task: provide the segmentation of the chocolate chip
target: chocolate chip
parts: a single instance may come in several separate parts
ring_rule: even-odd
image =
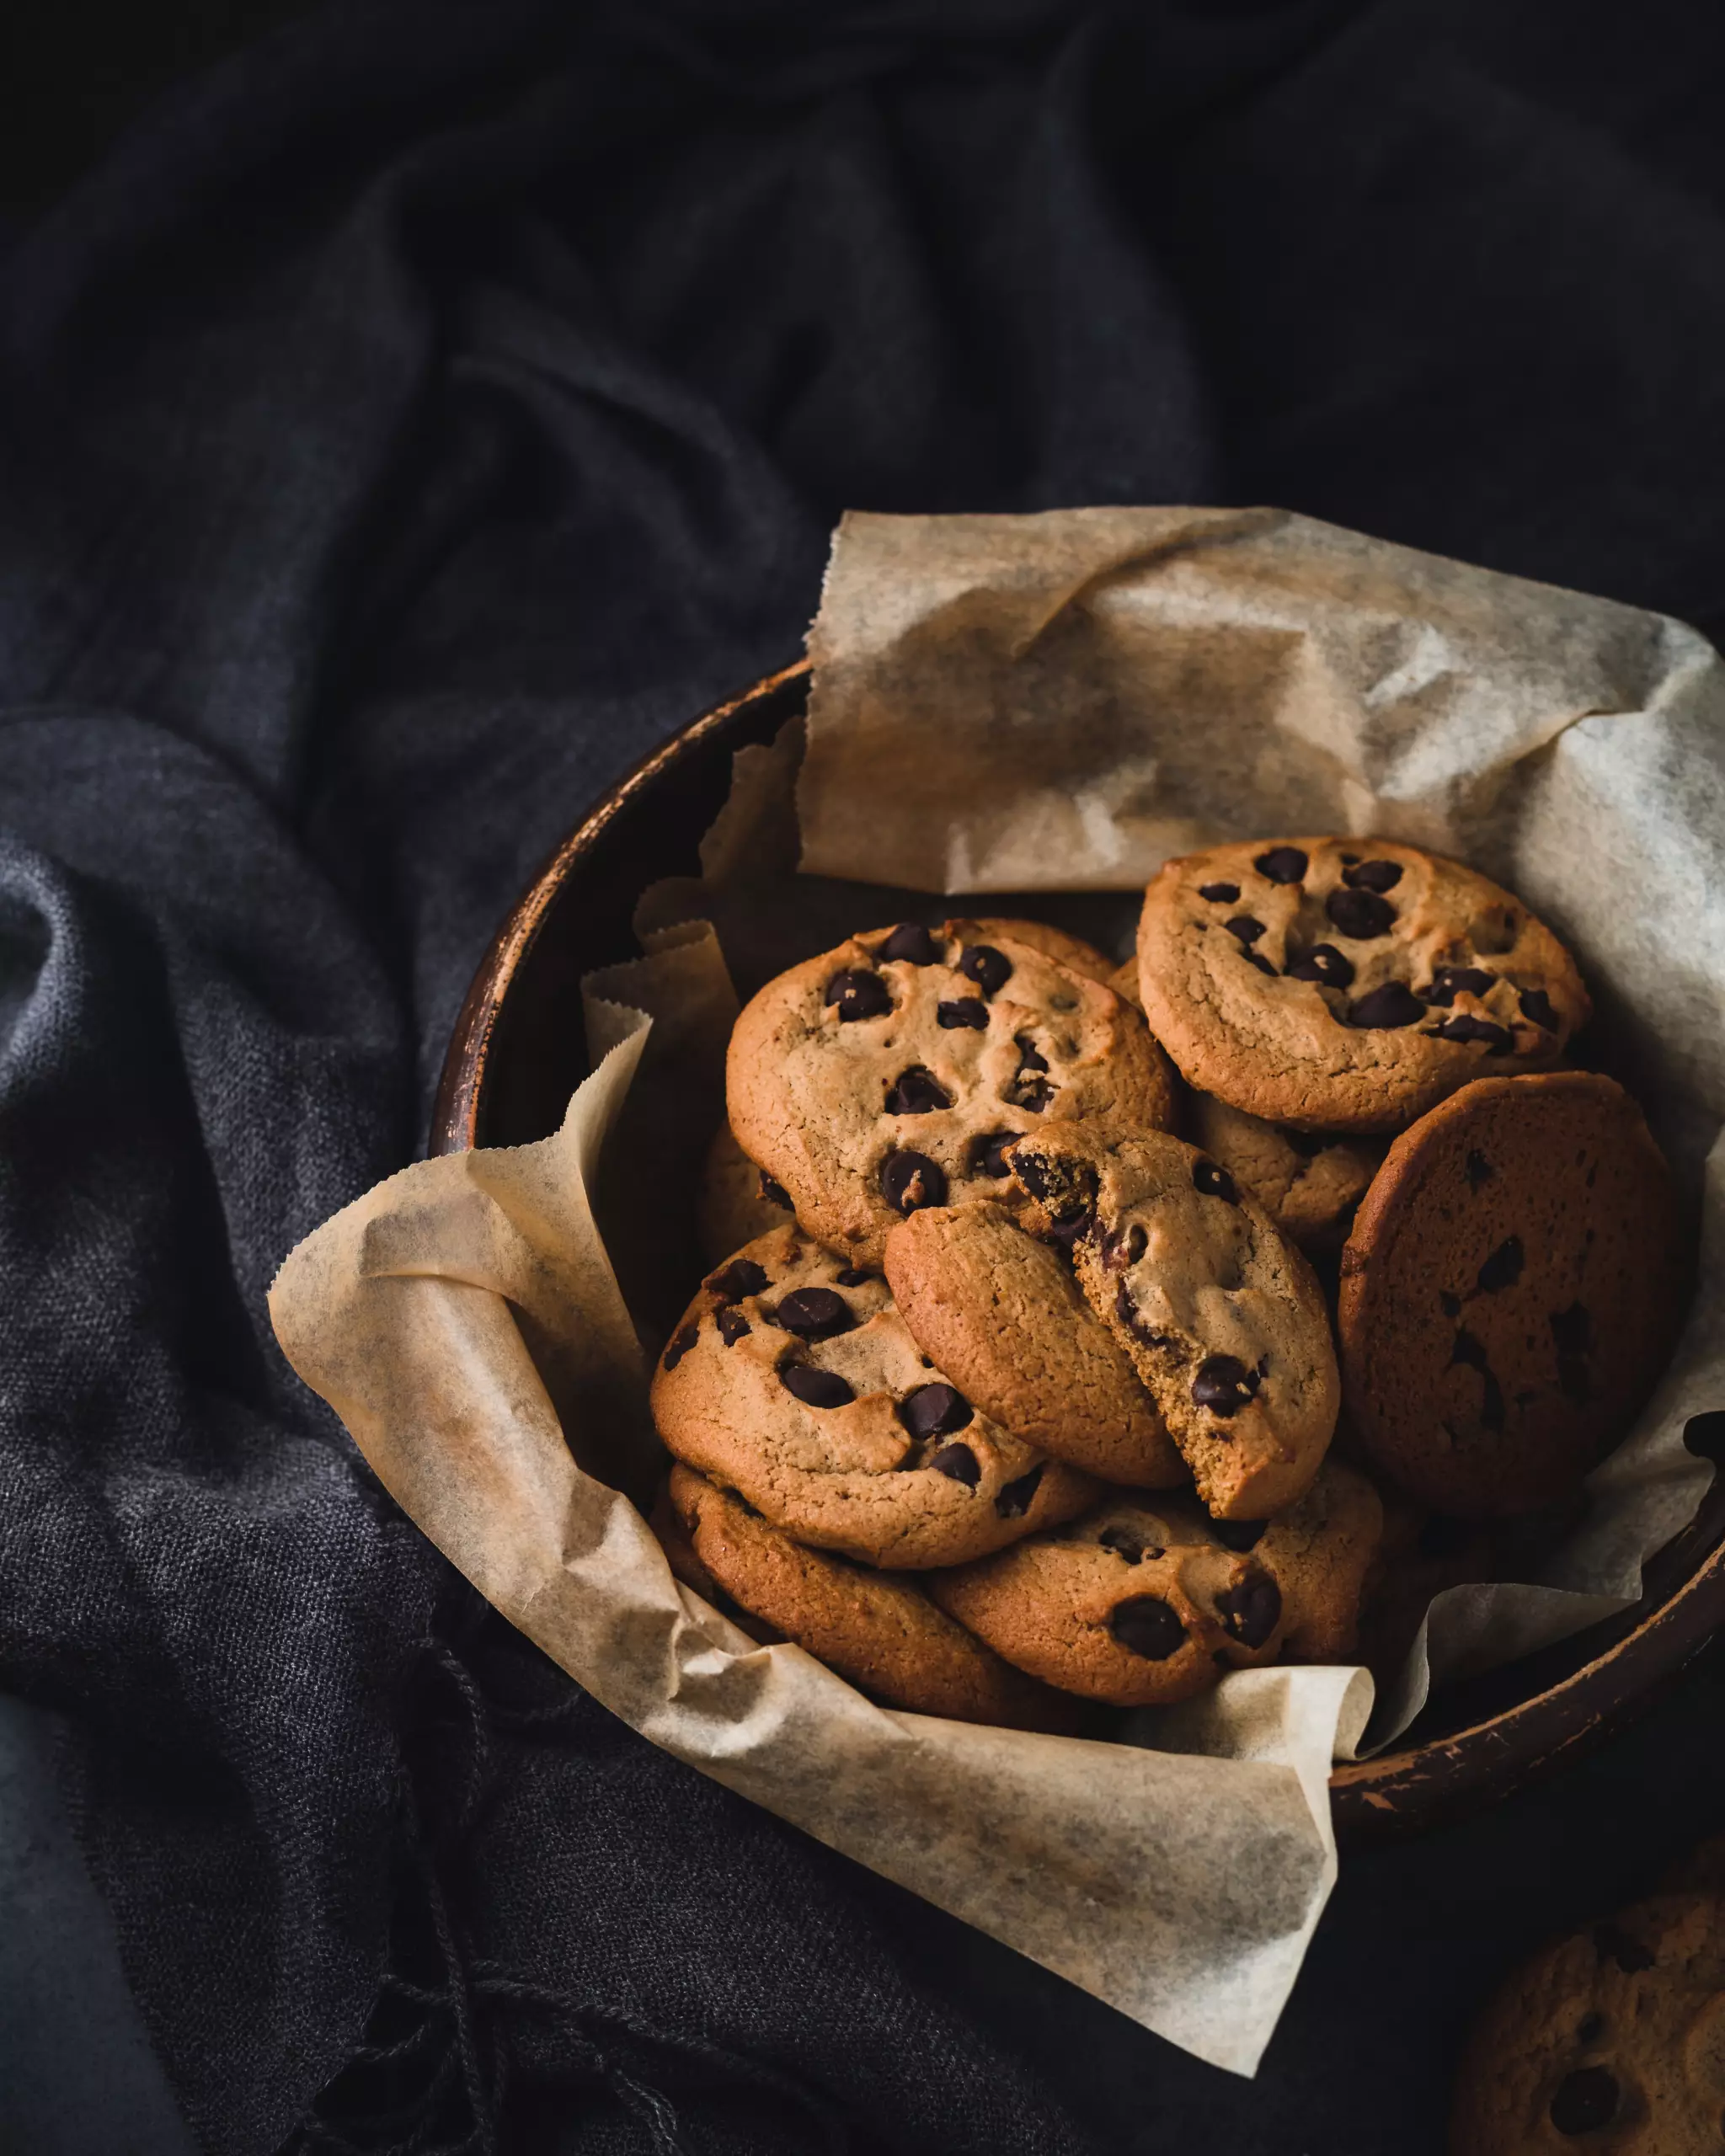
[[[888,986],[877,973],[859,969],[841,970],[827,983],[824,1001],[828,1006],[836,1006],[841,1023],[884,1015],[893,1008]]]
[[[980,1465],[974,1452],[967,1445],[954,1444],[943,1447],[927,1464],[932,1470],[974,1490],[980,1480]]]
[[[696,1345],[698,1337],[697,1324],[692,1323],[682,1327],[672,1338],[667,1347],[662,1360],[662,1368],[667,1371],[674,1370],[686,1353]]]
[[[1034,1113],[1042,1113],[1054,1098],[1056,1090],[1047,1080],[1034,1076],[1028,1076],[1014,1081],[1007,1088],[1006,1097],[1009,1102]]]
[[[1514,1284],[1519,1278],[1524,1262],[1524,1247],[1518,1237],[1511,1236],[1496,1249],[1482,1265],[1477,1278],[1477,1291],[1483,1293],[1496,1292]]]
[[[1095,1169],[1087,1162],[1050,1163],[1021,1145],[1013,1150],[1012,1166],[1024,1190],[1047,1210],[1055,1234],[1070,1241],[1083,1233],[1094,1219],[1098,1182]]]
[[[1488,1358],[1483,1344],[1474,1336],[1464,1329],[1457,1332],[1452,1348],[1450,1366],[1462,1364],[1483,1372],[1488,1368]]]
[[[1097,1536],[1097,1545],[1124,1558],[1129,1563],[1137,1564],[1146,1556],[1146,1547],[1142,1539],[1130,1529],[1121,1526],[1110,1526]]]
[[[1302,1157],[1310,1160],[1330,1148],[1335,1141],[1331,1138],[1321,1134],[1286,1129],[1282,1133],[1290,1147]]]
[[[895,1412],[899,1421],[913,1437],[921,1439],[937,1434],[953,1433],[968,1425],[973,1418],[974,1408],[954,1387],[943,1382],[932,1382],[913,1390],[898,1403]]]
[[[1210,1524],[1214,1533],[1225,1547],[1237,1553],[1247,1552],[1255,1546],[1266,1530],[1268,1521],[1234,1521],[1212,1520]]]
[[[1109,1630],[1115,1640],[1134,1654],[1151,1661],[1163,1661],[1177,1652],[1187,1638],[1186,1629],[1173,1609],[1162,1598],[1139,1595],[1116,1604],[1108,1618]]]
[[[943,951],[927,928],[914,923],[900,924],[874,952],[877,960],[905,962],[921,967],[941,963]]]
[[[1308,867],[1308,857],[1301,850],[1290,846],[1279,846],[1268,851],[1256,858],[1253,865],[1258,873],[1270,881],[1279,885],[1297,884],[1304,878]]]
[[[1382,859],[1373,859],[1343,867],[1343,882],[1347,887],[1377,894],[1387,892],[1399,882],[1402,874],[1402,864]]]
[[[948,1195],[948,1179],[939,1165],[924,1155],[910,1150],[895,1150],[887,1155],[879,1172],[879,1187],[885,1200],[893,1209],[905,1215],[922,1208],[945,1204]]]
[[[985,1030],[990,1021],[986,1004],[975,997],[940,1001],[937,1006],[937,1022],[941,1029],[950,1030],[964,1029]]]
[[[965,977],[978,984],[985,997],[992,996],[1003,986],[1013,971],[1012,962],[997,948],[983,943],[966,947],[961,953],[958,962],[958,969]]]
[[[1464,1043],[1482,1043],[1492,1054],[1508,1053],[1514,1043],[1509,1030],[1490,1021],[1464,1013],[1454,1016],[1434,1028],[1431,1036]]]
[[[1242,947],[1241,954],[1248,963],[1262,973],[1273,979],[1277,978],[1276,969],[1273,963],[1263,955],[1248,948]]]
[[[1597,2042],[1604,2033],[1605,2025],[1605,2016],[1599,2012],[1592,2012],[1584,2016],[1577,2031],[1577,2040],[1583,2047],[1590,2047]]]
[[[842,1287],[855,1288],[867,1283],[879,1276],[866,1270],[852,1267],[845,1267],[836,1276],[838,1284]]]
[[[1240,896],[1239,885],[1231,883],[1218,882],[1199,887],[1199,895],[1206,900],[1215,903],[1235,903]]]
[[[1453,1318],[1460,1315],[1462,1305],[1461,1298],[1445,1291],[1440,1291],[1439,1299],[1442,1308],[1446,1315]]]
[[[769,1314],[772,1322],[801,1339],[820,1340],[832,1337],[856,1328],[857,1318],[846,1300],[830,1289],[810,1287],[794,1290],[781,1299],[776,1309]]]
[[[1200,1365],[1191,1385],[1191,1396],[1196,1405],[1226,1418],[1242,1410],[1257,1393],[1260,1382],[1259,1374],[1231,1355],[1220,1354],[1208,1357]]]
[[[1022,1517],[1027,1513],[1033,1501],[1044,1473],[1044,1467],[1039,1465],[1023,1476],[1002,1486],[995,1501],[995,1508],[998,1516],[1003,1518]]]
[[[724,1344],[729,1348],[750,1332],[752,1329],[747,1318],[740,1310],[734,1307],[724,1307],[718,1312],[716,1321],[717,1327]]]
[[[1019,1070],[1046,1072],[1049,1067],[1046,1059],[1039,1052],[1031,1037],[1026,1034],[1015,1035],[1015,1043],[1020,1053]]]
[[[1224,924],[1226,930],[1235,937],[1243,944],[1252,944],[1265,933],[1265,924],[1252,916],[1243,915],[1232,917]]]
[[[1471,1190],[1477,1191],[1493,1177],[1494,1171],[1490,1162],[1477,1150],[1471,1150],[1466,1158],[1464,1172]]]
[[[1547,991],[1535,989],[1520,990],[1519,999],[1520,1010],[1525,1016],[1543,1029],[1551,1032],[1559,1030],[1559,1019]]]
[[[1387,934],[1397,919],[1396,910],[1389,901],[1373,892],[1343,888],[1331,891],[1325,902],[1326,914],[1337,930],[1351,940],[1372,940]]]
[[[1397,1029],[1413,1024],[1425,1016],[1425,1008],[1402,982],[1390,980],[1354,1001],[1347,1015],[1349,1025],[1365,1029]]]
[[[768,1273],[760,1265],[745,1258],[738,1257],[705,1283],[708,1289],[727,1302],[739,1302],[746,1297],[761,1294],[770,1284]]]
[[[952,1099],[929,1070],[922,1066],[912,1066],[902,1072],[887,1095],[884,1105],[886,1113],[900,1116],[918,1115],[951,1107]]]
[[[1217,1595],[1216,1606],[1225,1630],[1235,1639],[1252,1650],[1262,1646],[1273,1635],[1282,1612],[1282,1596],[1275,1582],[1264,1574],[1254,1574],[1236,1588]]]
[[[854,1390],[841,1374],[799,1362],[790,1362],[781,1365],[777,1373],[782,1386],[805,1405],[829,1410],[848,1404],[855,1399]]]
[[[759,1177],[759,1193],[762,1200],[789,1211],[793,1210],[793,1202],[781,1184],[762,1170]]]
[[[1567,2137],[1577,2137],[1610,2123],[1617,2112],[1620,2091],[1615,2075],[1601,2066],[1578,2069],[1564,2078],[1551,2099],[1548,2115],[1554,2129]]]
[[[1656,1955],[1616,1923],[1609,1921],[1597,1924],[1593,1930],[1596,1949],[1602,1956],[1609,1956],[1624,1973],[1638,1973],[1654,1967]]]
[[[1591,1348],[1591,1329],[1589,1312],[1577,1301],[1562,1311],[1551,1313],[1548,1321],[1555,1346],[1561,1354],[1585,1355]]]
[[[1201,1193],[1215,1197],[1236,1206],[1239,1200],[1237,1187],[1231,1175],[1219,1164],[1204,1156],[1194,1162],[1192,1175],[1194,1186]]]
[[[1106,1269],[1116,1272],[1123,1271],[1139,1262],[1147,1247],[1147,1232],[1141,1224],[1134,1223],[1123,1231],[1117,1231],[1104,1240],[1103,1262]]]
[[[1449,1008],[1458,993],[1464,993],[1482,998],[1494,985],[1497,977],[1481,969],[1455,966],[1434,968],[1432,981],[1421,995],[1429,1005]]]
[[[1355,970],[1351,962],[1331,944],[1321,943],[1285,969],[1289,978],[1314,981],[1322,985],[1343,990],[1352,985]]]
[[[1017,1134],[1010,1131],[996,1131],[980,1134],[972,1141],[968,1161],[969,1171],[970,1175],[1001,1179],[1011,1172],[1011,1165],[1004,1157],[1003,1149],[1012,1144]]]

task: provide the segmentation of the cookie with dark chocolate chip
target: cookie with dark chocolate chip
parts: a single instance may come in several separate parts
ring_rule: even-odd
[[[917,1347],[895,1305],[885,1278],[788,1225],[744,1247],[709,1278],[664,1350],[653,1380],[650,1406],[661,1438],[674,1456],[738,1493],[792,1538],[891,1569],[909,1569],[964,1561],[1081,1509],[1095,1492],[1090,1479],[1001,1428],[964,1396]]]
[[[1028,1198],[1028,1223],[1071,1250],[1077,1280],[1090,1305],[1127,1354],[1196,1481],[1199,1497],[1216,1518],[1262,1519],[1292,1503],[1311,1486],[1335,1429],[1340,1392],[1325,1298],[1309,1262],[1216,1160],[1165,1133],[1145,1132],[1110,1143],[1077,1125],[1021,1138],[1009,1152],[1015,1177]]]
[[[878,1263],[887,1230],[916,1209],[1010,1192],[1000,1152],[1011,1138],[1045,1123],[1092,1123],[1107,1130],[1162,1126],[1172,1113],[1172,1074],[1139,1014],[1103,985],[1008,937],[978,942],[952,922],[934,931],[909,924],[857,939],[778,976],[751,1000],[735,1024],[726,1065],[729,1119],[745,1152],[790,1195],[798,1219],[813,1233],[862,1262]]]
[[[980,1202],[915,1213],[893,1230],[885,1241],[884,1267],[900,1311],[916,1342],[967,1396],[1002,1426],[1044,1452],[1108,1480],[1139,1487],[1175,1487],[1188,1481],[1187,1467],[1126,1353],[1088,1305],[1062,1257],[1025,1231],[1003,1207]]]
[[[1110,985],[1117,966],[1096,947],[1049,924],[1017,917],[986,917],[948,921],[944,931],[948,937],[956,937],[963,946],[1014,942],[1029,947],[1070,971],[1105,985]]]
[[[1393,841],[1318,838],[1220,846],[1167,863],[1147,889],[1138,942],[1140,992],[1149,1025],[1192,1086],[1268,1121],[1315,1131],[1365,1133],[1397,1131],[1459,1087],[1487,1072],[1539,1070],[1556,1065],[1590,1006],[1573,959],[1554,936],[1513,895],[1463,865]]]
[[[697,1205],[697,1235],[703,1259],[713,1266],[746,1243],[792,1220],[789,1197],[745,1155],[727,1123],[721,1126],[710,1146],[703,1166]]]
[[[1194,1096],[1189,1126],[1194,1141],[1231,1173],[1282,1230],[1311,1255],[1323,1257],[1340,1248],[1357,1205],[1384,1157],[1387,1141],[1332,1134],[1312,1134],[1274,1124],[1204,1093]]]
[[[1685,1893],[1653,1896],[1550,1945],[1505,1982],[1475,2028],[1456,2076],[1449,2143],[1454,2156],[1533,2156],[1533,2152],[1606,2150],[1648,2156],[1716,2156],[1725,2140],[1725,1906],[1711,1894]]]
[[[1057,1733],[1073,1731],[1080,1712],[1071,1700],[1043,1686],[1008,1664],[937,1607],[914,1578],[864,1567],[845,1557],[798,1544],[738,1497],[692,1470],[678,1465],[653,1519],[676,1573],[728,1613],[734,1609],[756,1638],[793,1641],[876,1700],[902,1710],[949,1719]]]
[[[1688,1265],[1668,1171],[1635,1102],[1610,1079],[1593,1073],[1478,1080],[1440,1105],[1396,1141],[1361,1205],[1342,1259],[1338,1326],[1349,1428],[1370,1459],[1422,1502],[1450,1516],[1485,1518],[1524,1513],[1562,1499],[1626,1433],[1672,1352],[1685,1299]]]

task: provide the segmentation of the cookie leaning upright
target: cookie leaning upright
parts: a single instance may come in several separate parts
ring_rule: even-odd
[[[1670,1354],[1682,1315],[1687,1266],[1669,1175],[1635,1102],[1611,1079],[1589,1072],[1479,1080],[1448,1099],[1396,1141],[1361,1205],[1343,1257],[1338,1321],[1349,1423],[1372,1460],[1422,1502],[1448,1515],[1493,1518],[1526,1511],[1562,1497],[1622,1438]]]
[[[1591,1006],[1569,953],[1519,899],[1470,868],[1407,845],[1380,841],[1312,838],[1220,846],[1166,863],[1146,889],[1138,944],[1140,994],[1151,1027],[1191,1084],[1249,1113],[1312,1131],[1397,1131],[1469,1081],[1496,1069],[1539,1070],[1556,1064]]]
[[[1012,940],[984,944],[908,925],[881,936],[854,940],[777,976],[746,1005],[734,1029],[726,1068],[729,1121],[745,1151],[789,1193],[798,1220],[813,1234],[862,1262],[878,1263],[887,1230],[918,1207],[1009,1193],[1001,1148],[1040,1123],[1087,1123],[1108,1132],[1166,1125],[1173,1113],[1171,1075],[1140,1016],[1108,989]]]

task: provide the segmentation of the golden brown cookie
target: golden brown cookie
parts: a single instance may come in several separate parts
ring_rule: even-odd
[[[734,1027],[726,1067],[729,1123],[746,1153],[786,1190],[805,1227],[861,1262],[878,1264],[886,1231],[916,1209],[1007,1193],[1001,1147],[1039,1124],[1092,1123],[1107,1132],[1162,1125],[1172,1113],[1172,1074],[1138,1014],[1099,983],[1080,976],[1023,943],[966,943],[962,937],[906,925],[872,940],[856,939],[777,977],[747,1004]]]
[[[792,1540],[740,1500],[687,1467],[676,1466],[669,1484],[669,1508],[696,1562],[725,1597],[873,1697],[908,1711],[1016,1728],[1070,1733],[1078,1720],[1071,1702],[1015,1670],[937,1608],[911,1577],[875,1571]]]
[[[1386,1141],[1291,1130],[1245,1113],[1209,1094],[1195,1094],[1188,1123],[1191,1139],[1231,1173],[1239,1185],[1260,1204],[1281,1231],[1311,1255],[1322,1257],[1341,1247],[1356,1207],[1385,1155]]]
[[[1089,1478],[1012,1436],[975,1408],[916,1346],[880,1274],[857,1268],[789,1225],[750,1243],[711,1278],[692,1304],[660,1359],[650,1394],[654,1420],[670,1452],[741,1496],[793,1538],[886,1567],[911,1569],[965,1561],[1081,1509],[1094,1492]]]
[[[1031,1199],[1030,1224],[1070,1244],[1081,1289],[1130,1359],[1196,1481],[1199,1497],[1218,1518],[1263,1518],[1292,1503],[1311,1486],[1334,1433],[1340,1393],[1327,1311],[1311,1265],[1218,1162],[1165,1132],[1146,1132],[1109,1144],[1081,1125],[1046,1129],[1016,1142],[1009,1155],[1015,1178]]]
[[[1418,1499],[1446,1514],[1474,1518],[1521,1513],[1561,1499],[1625,1433],[1671,1353],[1685,1302],[1688,1271],[1669,1174],[1635,1102],[1614,1081],[1593,1073],[1566,1072],[1475,1081],[1433,1111],[1395,1143],[1361,1205],[1343,1257],[1338,1324],[1349,1427],[1369,1458]]]
[[[1089,1305],[1060,1256],[1028,1234],[1001,1207],[982,1200],[964,1206],[920,1210],[900,1224],[886,1238],[884,1267],[899,1310],[916,1342],[970,1399],[1001,1424],[1039,1449],[1108,1480],[1138,1487],[1176,1488],[1190,1479],[1184,1462],[1126,1353]]]
[[[788,1196],[745,1154],[728,1124],[723,1124],[713,1140],[705,1160],[697,1198],[697,1221],[699,1244],[704,1261],[713,1267],[750,1241],[792,1219],[793,1211]]]
[[[1306,1129],[1371,1133],[1396,1131],[1490,1068],[1536,1070],[1556,1064],[1590,1006],[1573,959],[1554,936],[1516,898],[1464,866],[1396,841],[1324,838],[1220,846],[1167,863],[1147,889],[1137,946],[1141,995],[1149,1025],[1191,1085],[1252,1114]]]
[[[1547,1947],[1505,1983],[1473,2032],[1457,2075],[1450,2137],[1454,2156],[1557,2156],[1562,2152],[1600,2151],[1600,2156],[1717,2156],[1725,2137],[1725,1904],[1710,1894],[1653,1897]]]

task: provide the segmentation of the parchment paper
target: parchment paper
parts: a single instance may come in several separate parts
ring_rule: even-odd
[[[878,1709],[794,1646],[757,1647],[672,1577],[633,1505],[654,1471],[639,1327],[654,1348],[676,1294],[621,1193],[703,1142],[717,1110],[715,1059],[742,986],[860,926],[904,916],[899,890],[1057,894],[1038,910],[1124,948],[1135,888],[1166,856],[1218,835],[1381,831],[1460,853],[1512,885],[1576,947],[1629,1076],[1696,1198],[1721,1121],[1725,787],[1725,669],[1680,624],[1398,550],[1273,511],[1097,510],[1032,518],[846,519],[811,644],[820,670],[808,728],[740,755],[732,800],[702,848],[702,878],[654,887],[637,912],[647,956],[586,985],[591,1072],[558,1134],[537,1145],[419,1163],[340,1213],[291,1255],[271,1294],[276,1331],[296,1370],[334,1406],[387,1488],[485,1595],[615,1713],[700,1769],[1051,1967],[1207,2060],[1250,2073],[1269,2036],[1335,1876],[1326,1776],[1361,1740],[1373,1690],[1363,1670],[1284,1668],[1236,1673],[1187,1708],[1130,1717],[1129,1742],[1108,1744],[982,1729]],[[1725,1256],[1717,1221],[1725,1149],[1710,1161],[1703,1283],[1678,1359],[1634,1434],[1593,1479],[1590,1516],[1538,1583],[1453,1590],[1433,1605],[1431,1665],[1474,1668],[1574,1630],[1635,1598],[1642,1560],[1690,1517],[1712,1470],[1682,1449],[1683,1422],[1725,1402]],[[1372,1734],[1406,1726],[1429,1681],[1423,1639]]]

